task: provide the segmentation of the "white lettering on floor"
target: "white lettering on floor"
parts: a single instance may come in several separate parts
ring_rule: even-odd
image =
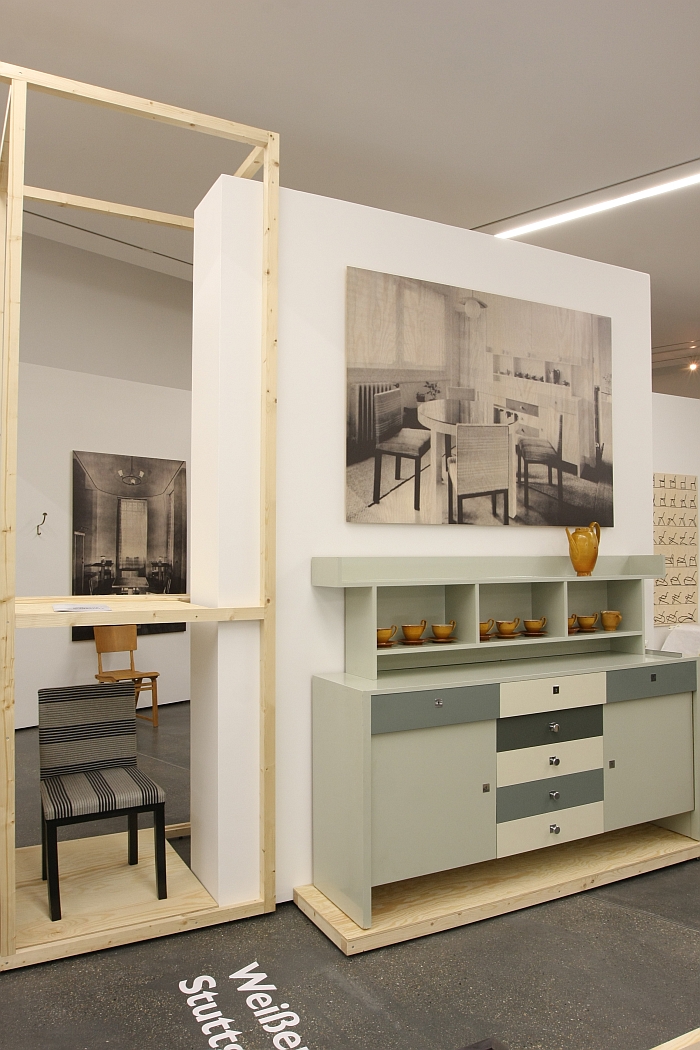
[[[268,980],[267,973],[255,972],[260,964],[256,961],[230,975],[230,979],[242,981],[238,988],[238,992],[251,992],[246,999],[246,1003],[259,1023],[266,1032],[273,1034],[272,1044],[276,1050],[310,1050],[307,1046],[300,1046],[301,1038],[296,1032],[286,1030],[295,1028],[301,1022],[298,1014],[290,1010],[290,1003],[282,1002],[279,1006],[273,1005],[273,997],[268,992],[277,991],[276,985],[263,983]]]
[[[185,980],[179,982],[179,991],[188,996],[187,1005],[192,1008],[192,1012],[204,1036],[208,1038],[208,1045],[216,1050],[245,1050],[237,1041],[237,1037],[243,1033],[233,1030],[234,1019],[221,1016],[223,1012],[217,1009],[216,997],[218,993],[210,990],[216,988],[216,980],[208,975],[200,975],[194,979],[189,986]],[[222,1040],[229,1040],[224,1046]],[[215,1029],[222,1029],[218,1033]]]

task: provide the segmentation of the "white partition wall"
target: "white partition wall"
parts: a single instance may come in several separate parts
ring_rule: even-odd
[[[218,181],[196,211],[194,303],[191,484],[191,600],[212,605],[252,606],[260,604],[261,531],[260,526],[260,440],[262,216],[261,186],[246,182],[244,194],[229,196],[227,179]],[[259,710],[260,626],[257,621],[199,625],[192,633],[191,748],[192,869],[221,906],[258,898],[260,891],[260,723]]]
[[[428,221],[284,189],[280,201],[278,476],[278,679],[277,816],[278,900],[290,899],[293,886],[311,882],[311,675],[344,669],[343,592],[311,588],[310,558],[316,556],[568,554],[564,528],[515,527],[507,528],[348,524],[345,519],[346,372],[345,367],[345,279],[348,265],[611,316],[613,339],[613,417],[615,460],[615,527],[604,530],[601,551],[605,554],[652,553],[651,485],[652,481],[649,281],[646,275]],[[195,407],[192,460],[195,477],[199,425],[238,427],[218,443],[219,461],[206,467],[212,474],[211,487],[193,489],[193,551],[214,543],[220,564],[215,573],[193,558],[193,599],[214,600],[214,577],[222,588],[249,574],[247,530],[258,528],[258,501],[242,460],[248,454],[252,471],[258,470],[257,450],[244,453],[241,432],[246,413],[257,410],[257,389],[248,372],[259,351],[260,217],[262,186],[222,176],[198,212],[195,278],[195,381],[212,394],[210,410]],[[222,679],[207,691],[207,713],[219,712],[207,732],[234,732],[218,749],[219,768],[206,774],[220,785],[206,797],[219,799],[219,863],[225,865],[228,847],[237,871],[243,863],[241,797],[253,798],[249,759],[242,753],[253,742],[224,721],[226,685]],[[242,702],[238,681],[253,672],[244,660],[235,682],[232,704]],[[220,503],[228,480],[238,477],[233,505]],[[203,799],[196,802],[197,828],[206,826],[206,806]],[[202,859],[195,870],[213,891]],[[214,376],[205,369],[204,355],[210,354]],[[199,730],[194,700],[193,743]],[[248,597],[238,590],[229,596],[241,602]],[[218,629],[220,642],[235,627]],[[231,747],[228,770],[221,757]]]

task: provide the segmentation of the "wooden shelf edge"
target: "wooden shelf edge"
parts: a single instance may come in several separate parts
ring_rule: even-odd
[[[447,930],[547,902],[700,857],[700,842],[678,835],[678,848],[672,851],[660,851],[657,855],[649,856],[648,848],[641,851],[641,857],[636,859],[631,855],[624,863],[602,870],[599,864],[573,877],[557,882],[550,877],[544,879],[540,887],[513,894],[509,889],[510,880],[504,880],[504,896],[488,902],[470,903],[466,895],[463,903],[446,913],[443,907],[426,908],[420,919],[415,919],[416,901],[412,903],[406,922],[380,923],[366,930],[356,925],[313,885],[294,888],[294,903],[345,955],[353,955]]]
[[[698,1028],[657,1046],[652,1050],[691,1050],[700,1047],[700,1028]]]
[[[145,595],[141,596],[105,596],[101,600],[91,597],[84,600],[82,596],[66,597],[16,597],[15,602],[15,623],[17,628],[68,627],[124,624],[220,622],[263,620],[265,616],[265,606],[232,607],[209,607],[195,604],[177,596]],[[70,603],[84,605],[107,604],[111,606],[109,611],[89,611],[55,612],[52,605],[60,603]]]
[[[99,932],[36,945],[18,950],[15,955],[0,957],[0,972],[64,958],[175,934],[213,925],[221,924],[265,913],[265,901],[261,898],[239,904],[202,909],[189,912],[184,911],[179,915]]]

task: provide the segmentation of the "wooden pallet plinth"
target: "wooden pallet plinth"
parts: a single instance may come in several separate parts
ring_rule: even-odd
[[[695,1050],[700,1047],[700,1028],[694,1030],[655,1047],[654,1050]]]
[[[16,954],[0,958],[0,971],[167,935],[262,913],[264,908],[263,899],[220,908],[170,845],[166,843],[168,898],[160,901],[156,898],[153,834],[151,829],[139,830],[139,864],[134,866],[127,865],[127,833],[68,840],[59,843],[60,886],[63,918],[55,923],[49,920],[46,883],[41,880],[41,847],[35,846],[16,850],[17,881],[16,896],[17,913]]]
[[[377,887],[373,891],[373,923],[369,929],[362,929],[311,884],[294,890],[294,902],[347,956],[439,932],[556,899],[688,860],[700,857],[700,842],[650,824],[645,824],[532,852]]]

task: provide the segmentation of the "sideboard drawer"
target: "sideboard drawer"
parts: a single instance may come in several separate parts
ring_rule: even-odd
[[[371,735],[497,719],[499,714],[499,684],[492,684],[372,695],[371,702]]]
[[[497,828],[497,857],[504,857],[604,833],[603,801],[551,814],[546,813],[500,824]]]
[[[540,814],[548,813],[553,816],[564,810],[603,801],[604,793],[604,776],[602,767],[573,774],[537,781],[533,781],[497,788],[496,819],[498,824],[514,821]]]
[[[602,768],[604,763],[603,740],[602,735],[580,739],[554,742],[544,745],[499,752],[497,756],[497,783],[499,787],[552,778],[594,769]]]
[[[676,662],[663,665],[614,670],[607,672],[607,703],[654,697],[695,691],[697,687],[697,662]]]
[[[601,736],[603,731],[603,706],[594,706],[542,712],[513,718],[500,718],[497,724],[497,751],[509,751],[558,743],[564,741]]]
[[[512,717],[536,712],[597,705],[605,703],[606,695],[606,672],[593,672],[584,674],[502,683],[500,695],[501,699],[501,718]]]

